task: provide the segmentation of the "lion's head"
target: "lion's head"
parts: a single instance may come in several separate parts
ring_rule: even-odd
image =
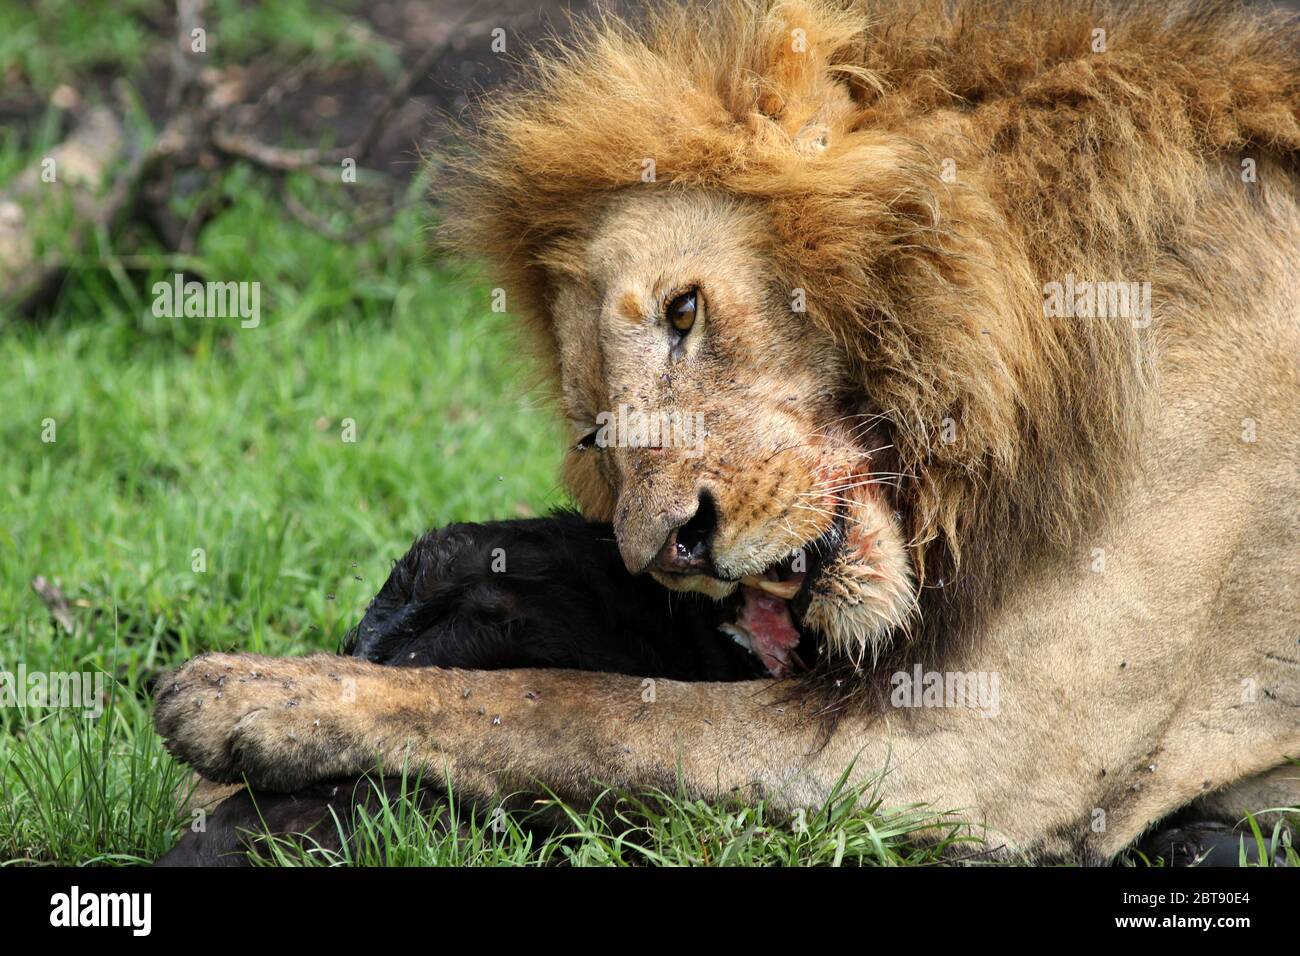
[[[564,476],[586,516],[612,521],[629,571],[721,598],[743,588],[742,631],[771,643],[773,670],[784,668],[793,628],[815,634],[827,660],[869,661],[904,634],[969,627],[1036,552],[1069,547],[1106,508],[1125,478],[1148,402],[1152,337],[1138,322],[1056,322],[1044,318],[1043,283],[1070,274],[1122,278],[1160,255],[1161,230],[1192,207],[1191,170],[1201,144],[1228,149],[1251,130],[1170,125],[1156,101],[1111,114],[1103,106],[1145,62],[1122,53],[1077,69],[1099,14],[1084,4],[1024,10],[992,30],[986,20],[1009,17],[1005,4],[902,2],[890,13],[877,4],[734,1],[662,8],[635,27],[604,18],[537,59],[523,87],[491,101],[443,180],[448,228],[460,246],[485,259],[540,342],[573,436]],[[1122,14],[1124,36],[1171,36],[1157,15]],[[1167,161],[1158,169],[1136,161],[1155,141]],[[1102,182],[1115,210],[1091,202]]]
[[[779,674],[786,671],[799,638],[785,602],[793,600],[797,619],[858,654],[905,622],[913,609],[915,576],[892,487],[896,482],[888,430],[859,386],[852,359],[828,331],[803,323],[791,277],[775,272],[768,211],[760,203],[703,189],[630,188],[608,198],[585,239],[575,279],[554,289],[552,312],[564,410],[575,438],[564,465],[567,482],[587,515],[611,521],[629,572],[648,572],[667,587],[726,597],[740,586],[743,599],[735,631]]]

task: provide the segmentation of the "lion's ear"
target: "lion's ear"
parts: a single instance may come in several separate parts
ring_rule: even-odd
[[[825,152],[833,145],[839,143],[854,128],[857,109],[844,84],[835,78],[827,77],[820,89],[815,92],[816,99],[805,104],[802,117],[789,117],[799,125],[792,125],[791,142],[796,152],[804,158],[813,158]]]
[[[823,152],[829,147],[832,133],[829,125],[811,120],[803,126],[793,138],[793,145],[797,152],[806,157],[813,157]]]
[[[850,91],[849,74],[866,74],[865,70],[846,66],[846,59],[862,39],[863,24],[861,18],[845,16],[829,7],[804,3],[799,0],[777,2],[768,19],[767,61],[764,72],[764,88],[758,100],[759,111],[783,130],[798,155],[807,159],[821,155],[854,126],[859,110]]]

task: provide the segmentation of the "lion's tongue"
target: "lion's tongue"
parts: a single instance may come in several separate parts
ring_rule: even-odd
[[[794,626],[787,601],[754,587],[744,586],[742,590],[743,601],[734,629],[727,630],[739,639],[748,638],[748,646],[774,677],[783,677],[791,672],[790,657],[801,639]],[[744,634],[736,634],[737,629]]]

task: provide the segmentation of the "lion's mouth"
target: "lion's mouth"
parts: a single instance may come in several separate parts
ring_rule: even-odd
[[[740,579],[733,620],[720,625],[720,629],[756,656],[773,677],[783,677],[809,668],[799,650],[801,643],[808,639],[814,652],[816,636],[809,633],[802,620],[816,582],[827,562],[844,546],[844,514],[838,511],[830,529],[820,537],[758,575],[749,575]]]

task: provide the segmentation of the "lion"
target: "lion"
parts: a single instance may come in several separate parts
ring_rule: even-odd
[[[628,578],[731,603],[739,616],[715,638],[740,641],[763,664],[761,677],[734,681],[658,680],[649,699],[636,676],[571,669],[391,667],[340,657],[200,656],[160,683],[155,720],[171,751],[207,778],[285,792],[401,760],[484,802],[544,789],[570,801],[590,801],[606,786],[764,799],[775,812],[820,805],[842,778],[870,779],[884,804],[961,808],[1000,853],[1106,862],[1181,807],[1224,818],[1300,802],[1300,579],[1300,327],[1292,291],[1300,275],[1300,66],[1296,26],[1215,2],[1153,11],[1088,2],[725,0],[657,7],[636,24],[603,15],[535,57],[520,88],[489,101],[441,179],[448,241],[483,262],[522,320],[572,435],[562,476],[584,518],[609,524]],[[997,707],[977,709],[944,695],[898,696],[913,675],[990,677]],[[648,440],[626,418],[664,423]]]

